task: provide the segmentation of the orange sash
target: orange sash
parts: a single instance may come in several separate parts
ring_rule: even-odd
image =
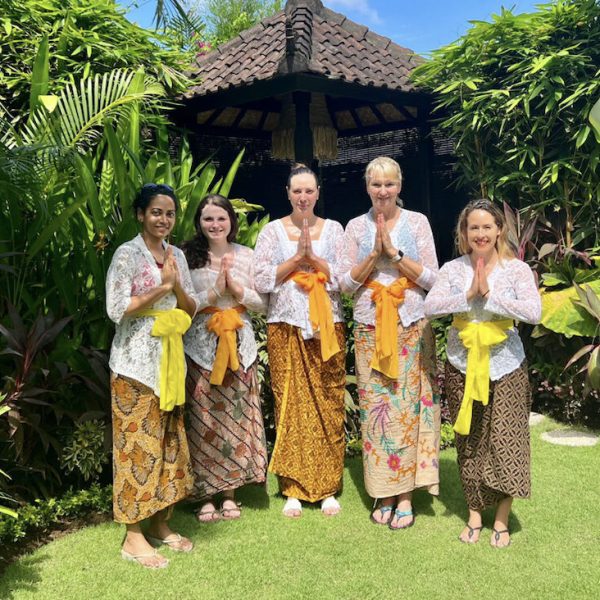
[[[304,291],[308,293],[309,309],[309,316],[313,330],[320,332],[321,354],[322,358],[325,362],[332,356],[340,351],[335,332],[331,302],[325,287],[327,280],[327,276],[323,273],[319,271],[313,273],[311,272],[296,271],[289,275],[287,279],[291,279],[301,287]]]
[[[395,380],[398,376],[398,334],[397,330],[398,322],[398,307],[404,300],[406,290],[417,286],[413,282],[405,277],[399,277],[391,285],[387,286],[368,278],[364,285],[373,291],[371,297],[376,306],[376,324],[375,328],[376,338],[375,350],[370,367]]]
[[[239,362],[237,354],[237,337],[236,330],[243,327],[243,322],[239,315],[245,312],[245,308],[240,305],[233,308],[223,309],[212,307],[207,307],[200,312],[206,314],[213,314],[206,322],[207,330],[216,334],[218,338],[218,344],[210,379],[211,385],[221,385],[228,366],[234,372],[239,369]]]

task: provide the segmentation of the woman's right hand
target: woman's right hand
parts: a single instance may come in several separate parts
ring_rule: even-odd
[[[379,258],[383,251],[383,246],[382,227],[381,223],[383,220],[383,216],[378,214],[376,225],[376,232],[375,236],[373,249],[370,254],[372,258]]]
[[[481,275],[482,271],[484,272],[485,267],[483,258],[478,258],[474,269],[473,270],[473,277],[471,285],[467,292],[467,301],[471,301],[474,297],[482,294],[481,285]]]

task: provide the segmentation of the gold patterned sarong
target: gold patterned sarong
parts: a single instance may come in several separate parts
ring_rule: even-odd
[[[272,387],[275,399],[275,414],[277,426],[277,436],[269,470],[278,475],[281,494],[310,502],[316,502],[339,492],[342,482],[345,445],[344,424],[345,352],[338,352],[326,361],[322,361],[320,339],[303,340],[300,328],[284,323],[270,323],[268,327],[268,350]],[[343,323],[335,323],[336,338],[340,348],[345,348]]]
[[[192,489],[193,479],[187,440],[185,432],[183,406],[177,406],[171,411],[160,411],[159,399],[150,388],[131,378],[113,374],[111,378],[113,441],[113,503],[114,521],[131,525],[150,517],[189,495]]]

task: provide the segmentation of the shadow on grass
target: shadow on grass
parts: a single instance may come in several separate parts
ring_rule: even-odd
[[[45,562],[46,558],[43,553],[39,553],[34,556],[27,556],[23,558],[17,563],[11,565],[8,576],[6,573],[1,576],[0,585],[0,597],[9,600],[14,598],[14,593],[24,591],[34,593],[38,592],[38,585],[42,580],[39,572],[41,563]]]

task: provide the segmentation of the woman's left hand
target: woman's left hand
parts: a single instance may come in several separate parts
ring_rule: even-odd
[[[303,239],[304,251],[304,255],[308,261],[312,263],[315,260],[316,256],[313,251],[312,247],[312,243],[309,226],[308,219],[304,219],[303,222],[301,237]]]

